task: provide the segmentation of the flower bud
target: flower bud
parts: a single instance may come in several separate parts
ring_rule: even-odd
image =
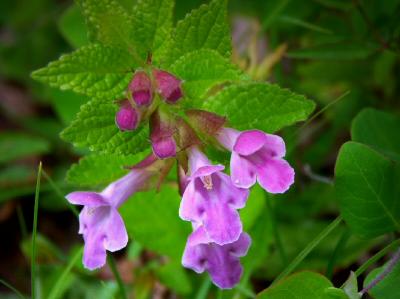
[[[127,101],[122,104],[120,108],[116,114],[115,120],[116,124],[121,131],[130,131],[134,130],[138,127],[139,121],[139,114],[137,110],[131,106],[129,102],[128,103]]]
[[[197,130],[204,134],[213,136],[223,127],[226,122],[226,118],[210,112],[202,110],[193,109],[185,111],[191,125]]]
[[[150,121],[150,137],[152,144],[152,148],[155,155],[161,159],[172,157],[176,156],[176,143],[173,136],[175,131],[174,127],[170,120],[158,110],[152,114]]]
[[[143,71],[139,71],[135,73],[131,82],[129,85],[129,89],[132,94],[132,97],[138,106],[149,106],[152,102],[153,99],[152,88],[151,80],[147,73]]]
[[[159,70],[153,70],[153,75],[155,79],[157,86],[157,90],[164,100],[169,103],[172,104],[176,102],[181,98],[182,98],[183,94],[181,86],[182,81],[171,74],[165,71]]]

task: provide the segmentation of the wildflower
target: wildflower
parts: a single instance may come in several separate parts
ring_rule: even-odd
[[[232,152],[230,164],[231,170],[231,175],[234,185],[242,188],[248,188],[255,184],[256,180],[267,191],[271,193],[285,193],[293,183],[295,174],[293,169],[288,162],[283,159],[285,155],[285,144],[282,138],[276,135],[268,134],[258,130],[251,130],[242,132],[229,128],[222,128],[216,137],[223,146]]]
[[[101,193],[83,191],[73,192],[66,196],[67,200],[72,204],[84,206],[79,216],[79,233],[83,235],[85,244],[84,248],[83,261],[84,266],[91,270],[104,266],[106,259],[106,250],[113,252],[122,249],[127,245],[128,237],[123,220],[118,212],[118,208],[132,195],[137,191],[142,188],[152,173],[144,169],[133,168],[128,174],[109,185]]]
[[[224,166],[220,165],[212,165],[205,155],[195,146],[188,149],[189,155],[189,168],[190,174],[187,180],[187,185],[183,194],[179,212],[180,217],[185,220],[191,221],[196,224],[203,225],[209,239],[217,244],[222,245],[231,243],[237,240],[242,232],[242,224],[237,210],[244,207],[249,194],[248,190],[239,188],[234,186],[229,176],[223,173]]]
[[[116,114],[115,120],[116,124],[121,131],[130,131],[135,130],[138,126],[140,120],[139,113],[136,109],[132,107],[130,103],[128,101],[124,101]]]
[[[151,80],[147,73],[144,71],[137,71],[134,75],[132,80],[130,84],[129,85],[129,89],[132,94],[132,97],[135,102],[138,106],[148,106],[152,103],[153,97],[152,85]]]
[[[150,121],[150,139],[152,144],[152,148],[155,155],[161,159],[172,157],[176,156],[176,143],[174,139],[174,135],[175,129],[173,124],[168,117],[164,114],[158,109],[157,111],[152,114]]]
[[[182,81],[171,74],[165,71],[154,69],[153,74],[154,78],[157,85],[157,90],[165,101],[172,104],[176,102],[181,98],[182,98],[183,94],[181,86]]]
[[[242,232],[237,240],[231,243],[223,245],[219,245],[210,240],[203,226],[199,226],[189,237],[183,254],[182,261],[183,266],[191,269],[198,273],[201,273],[207,271],[211,277],[212,281],[221,289],[229,289],[234,287],[240,280],[243,270],[239,258],[246,255],[251,243],[251,239],[247,233]]]

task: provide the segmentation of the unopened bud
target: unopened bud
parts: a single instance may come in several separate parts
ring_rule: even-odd
[[[132,94],[132,97],[138,106],[148,106],[152,103],[153,97],[152,87],[151,80],[147,73],[143,71],[139,71],[135,73],[131,82],[129,85],[129,89]]]
[[[121,131],[130,131],[134,130],[138,127],[139,121],[139,114],[137,110],[131,106],[129,102],[126,101],[126,102],[122,104],[120,108],[116,114],[115,120],[116,124]]]
[[[150,137],[154,154],[161,159],[172,157],[176,156],[176,143],[174,139],[174,135],[175,131],[173,124],[166,118],[157,109],[152,115],[150,121]]]
[[[183,95],[182,89],[181,85],[182,81],[173,75],[165,71],[159,70],[153,70],[153,75],[155,79],[157,86],[157,90],[162,97],[165,101],[172,104],[178,101]]]

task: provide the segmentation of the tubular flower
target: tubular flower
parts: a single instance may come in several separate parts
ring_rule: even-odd
[[[101,193],[83,191],[73,192],[66,196],[67,200],[72,204],[84,206],[79,216],[79,234],[82,234],[85,242],[84,248],[83,261],[84,266],[91,270],[104,266],[106,259],[106,250],[113,252],[122,249],[127,245],[128,237],[123,220],[118,211],[119,206],[123,204],[129,197],[142,188],[151,175],[150,172],[144,169],[133,169],[128,174],[109,185]]]
[[[138,111],[134,108],[131,105],[128,101],[124,101],[119,109],[116,114],[115,121],[118,127],[121,131],[130,131],[134,130],[138,127],[140,119]]]
[[[153,92],[151,80],[147,73],[144,71],[139,71],[135,73],[131,82],[129,85],[129,89],[132,94],[132,97],[135,102],[138,106],[148,106],[152,103],[153,99]]]
[[[230,163],[232,182],[238,187],[245,188],[249,188],[257,182],[267,191],[271,193],[285,193],[293,183],[295,174],[294,170],[284,158],[286,150],[284,142],[282,138],[276,135],[268,134],[258,130],[251,130],[242,132],[229,128],[222,128],[217,135],[217,139],[224,147],[232,152]]]
[[[203,153],[199,151],[197,147],[193,146],[188,150],[189,154],[189,168],[190,174],[187,180],[187,185],[183,194],[179,212],[180,217],[185,220],[191,221],[195,224],[204,226],[204,230],[211,241],[219,245],[222,245],[234,242],[238,239],[242,232],[242,224],[237,210],[244,207],[249,194],[249,190],[239,188],[234,185],[229,176],[223,173],[224,166],[220,165],[212,165]]]
[[[181,85],[182,81],[173,75],[168,72],[156,69],[152,72],[157,86],[157,90],[164,100],[169,103],[172,104],[178,101],[183,95],[183,93]]]
[[[251,239],[247,233],[242,232],[236,241],[225,245],[219,245],[210,240],[203,226],[199,226],[189,237],[182,258],[182,264],[186,267],[191,269],[198,273],[206,271],[208,272],[214,284],[215,284],[222,289],[229,289],[234,287],[240,280],[243,270],[239,258],[246,255],[251,243]]]
[[[150,119],[150,138],[152,146],[153,152],[158,158],[163,159],[176,156],[176,143],[174,137],[175,129],[172,122],[167,118],[163,114],[163,113],[157,110],[157,111],[153,113]]]

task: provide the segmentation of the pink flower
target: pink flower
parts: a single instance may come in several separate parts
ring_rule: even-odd
[[[217,138],[223,146],[232,152],[230,164],[233,183],[238,187],[245,188],[249,188],[257,182],[267,191],[271,193],[285,193],[293,183],[295,174],[294,169],[283,158],[285,155],[285,144],[282,138],[276,135],[268,134],[258,130],[251,130],[242,132],[229,128],[224,128],[220,130]]]
[[[242,232],[236,241],[223,245],[219,245],[210,240],[203,226],[199,226],[189,237],[183,254],[182,261],[183,266],[191,269],[198,273],[201,273],[207,271],[211,277],[213,283],[222,289],[229,289],[234,287],[240,280],[243,270],[239,258],[246,255],[251,243],[251,240],[248,234]]]
[[[176,102],[181,98],[182,98],[183,94],[181,86],[182,81],[171,74],[165,71],[154,69],[153,74],[154,78],[157,85],[157,90],[165,101],[172,104]]]
[[[132,80],[130,84],[129,85],[129,89],[132,94],[132,97],[138,106],[148,106],[152,103],[153,97],[153,93],[151,80],[147,73],[144,71],[137,71],[134,75]]]
[[[140,118],[139,116],[139,112],[134,108],[131,105],[128,101],[124,101],[116,114],[115,120],[116,124],[121,131],[130,131],[134,130],[138,127]]]
[[[230,177],[222,172],[225,166],[219,165],[212,165],[203,153],[194,146],[189,149],[189,168],[190,174],[187,180],[187,185],[184,192],[180,207],[179,214],[182,219],[190,221],[198,225],[203,225],[209,239],[213,242],[220,245],[231,243],[237,240],[242,232],[242,224],[237,210],[244,207],[249,194],[248,190],[239,188],[233,185]]]
[[[79,233],[83,235],[85,244],[84,248],[83,261],[84,266],[91,270],[104,266],[106,259],[106,250],[113,252],[122,249],[127,245],[128,237],[123,220],[118,211],[119,206],[125,202],[128,198],[141,188],[150,177],[151,173],[143,169],[133,169],[127,175],[112,183],[100,193],[83,191],[73,192],[66,196],[67,200],[72,204],[84,206],[79,216]]]
[[[174,137],[175,129],[174,125],[160,110],[156,110],[151,116],[150,123],[150,138],[152,146],[153,152],[158,158],[163,159],[173,157],[176,155],[176,143]]]

